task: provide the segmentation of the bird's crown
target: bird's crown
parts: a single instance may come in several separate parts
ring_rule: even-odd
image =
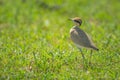
[[[72,19],[74,22],[79,24],[80,26],[82,24],[82,20],[78,17],[74,17],[76,18],[72,18]]]

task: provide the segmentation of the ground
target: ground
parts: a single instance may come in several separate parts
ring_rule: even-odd
[[[79,79],[87,80],[119,80],[120,78],[120,23],[119,25],[120,17],[120,9],[119,0],[90,0],[92,1],[84,0],[46,0],[0,0],[0,79],[3,80],[9,79],[12,80],[27,79],[50,80],[81,80]],[[72,42],[70,38],[69,32],[70,28],[75,24],[67,19],[79,16],[83,21],[83,23],[80,28],[90,35],[92,39],[95,44],[99,49],[99,51],[93,51],[93,53],[90,66],[88,63],[90,54],[90,50],[83,48],[82,50],[86,58],[86,63],[83,63],[81,54],[74,44]]]

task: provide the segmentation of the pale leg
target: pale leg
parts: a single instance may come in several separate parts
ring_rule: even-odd
[[[89,64],[91,64],[92,55],[92,51],[91,49],[90,55]]]
[[[85,57],[83,53],[81,48],[79,48],[80,51],[83,59],[83,63],[84,63]]]

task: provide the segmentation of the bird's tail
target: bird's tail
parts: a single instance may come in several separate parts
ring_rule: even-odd
[[[90,47],[94,50],[99,51],[99,49],[97,47],[93,46]]]

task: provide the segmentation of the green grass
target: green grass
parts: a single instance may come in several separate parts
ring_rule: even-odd
[[[8,79],[13,80],[19,80],[23,79],[25,80],[29,79],[48,80],[81,80],[79,79],[88,80],[120,80],[120,23],[119,25],[120,19],[120,9],[119,0],[99,0],[101,1],[93,0],[90,1],[86,0],[48,0],[0,0],[0,80],[4,80]],[[79,51],[70,39],[69,32],[70,29],[73,25],[73,23],[67,19],[77,16],[82,17],[83,23],[81,28],[91,36],[94,42],[99,49],[99,52],[94,51],[92,58],[92,64],[86,68],[88,70],[84,70],[83,66],[88,64],[83,64],[81,55]],[[88,62],[89,60],[89,56],[90,50],[82,49],[84,54]]]

